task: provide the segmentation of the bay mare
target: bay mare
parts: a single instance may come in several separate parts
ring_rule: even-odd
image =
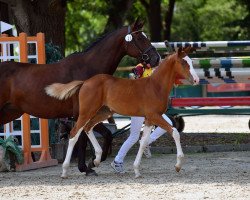
[[[140,177],[139,167],[143,151],[148,143],[150,133],[153,125],[157,125],[164,129],[173,137],[176,144],[177,152],[177,162],[175,166],[176,171],[179,172],[182,166],[184,156],[180,142],[180,136],[177,130],[170,125],[162,116],[167,108],[168,98],[176,78],[179,77],[184,78],[194,84],[199,82],[199,79],[193,68],[191,59],[187,55],[191,47],[184,48],[186,49],[179,48],[177,52],[171,55],[162,61],[159,66],[150,77],[134,80],[116,78],[110,75],[103,74],[97,75],[85,81],[75,81],[65,84],[56,83],[46,87],[47,94],[65,102],[80,86],[79,97],[79,117],[74,127],[70,133],[71,137],[63,167],[62,178],[68,177],[68,170],[73,148],[82,130],[86,132],[95,150],[96,157],[94,161],[94,166],[99,166],[101,160],[102,150],[93,133],[93,126],[97,123],[106,119],[116,113],[123,115],[134,116],[140,116],[145,117],[145,126],[141,141],[139,150],[134,163],[135,176]]]
[[[53,64],[36,64],[13,62],[4,62],[0,63],[0,124],[2,125],[18,118],[25,113],[41,118],[60,118],[73,117],[77,120],[79,112],[78,100],[78,93],[69,98],[65,101],[61,101],[50,97],[43,91],[46,86],[55,82],[67,83],[73,80],[85,80],[97,74],[113,74],[122,58],[127,55],[137,58],[139,62],[144,62],[149,63],[153,66],[157,66],[160,58],[159,55],[148,39],[141,30],[144,24],[138,20],[131,26],[125,26],[104,36],[83,52],[70,55],[58,62]],[[105,139],[104,145],[111,146],[110,141],[111,135],[103,135]],[[80,157],[81,165],[84,165],[83,170],[86,170],[85,162],[85,154],[83,154],[84,157]],[[105,159],[108,152],[104,152],[103,160]],[[109,150],[109,147],[104,148]]]

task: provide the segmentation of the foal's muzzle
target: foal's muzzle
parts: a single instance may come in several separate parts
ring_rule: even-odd
[[[187,81],[191,83],[190,84],[194,85],[198,85],[199,83],[199,77],[198,80],[195,76],[195,79],[192,75],[190,76],[189,76],[187,80],[189,80]]]

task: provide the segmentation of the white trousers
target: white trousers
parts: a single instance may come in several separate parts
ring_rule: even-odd
[[[115,162],[119,163],[123,163],[125,157],[128,152],[131,148],[139,139],[140,133],[144,120],[145,120],[144,117],[131,117],[131,123],[130,134],[129,136],[123,144],[120,149],[116,157],[115,158]],[[166,132],[165,130],[159,127],[157,127],[150,135],[149,144],[150,144],[155,141]],[[164,114],[161,116],[172,126],[173,126],[172,121]]]

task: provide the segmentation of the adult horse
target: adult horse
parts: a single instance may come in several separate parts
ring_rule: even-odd
[[[95,124],[110,117],[114,113],[131,116],[140,116],[145,117],[145,123],[144,132],[140,143],[140,147],[134,163],[134,168],[136,177],[140,177],[139,166],[143,152],[148,142],[150,133],[153,125],[157,125],[164,129],[174,138],[177,149],[177,162],[175,166],[177,173],[182,167],[184,155],[180,143],[180,136],[176,128],[173,128],[161,115],[166,111],[167,107],[168,98],[175,81],[178,76],[186,79],[194,84],[199,82],[199,78],[193,69],[192,61],[187,55],[191,47],[185,49],[179,48],[177,53],[172,54],[163,61],[150,77],[135,80],[121,79],[110,76],[112,75],[100,74],[95,76],[85,81],[75,81],[65,84],[56,83],[46,87],[46,93],[51,96],[55,97],[64,101],[75,92],[77,88],[81,87],[79,93],[79,117],[73,129],[71,130],[69,144],[65,160],[63,164],[63,169],[62,178],[67,177],[67,173],[73,148],[82,130],[86,132],[95,149],[96,157],[94,161],[95,166],[100,165],[102,150],[93,133],[92,129]],[[94,88],[96,91],[92,92]]]
[[[77,94],[66,101],[60,101],[45,94],[44,90],[45,86],[55,82],[66,83],[76,79],[81,80],[85,80],[97,74],[113,74],[122,58],[127,55],[137,58],[141,62],[150,63],[153,67],[158,64],[160,57],[156,50],[151,44],[149,40],[141,30],[144,24],[141,21],[137,20],[132,26],[125,26],[115,31],[105,35],[100,39],[94,43],[82,53],[76,53],[69,56],[54,64],[36,64],[12,62],[6,62],[0,63],[0,123],[1,125],[12,121],[25,113],[42,118],[60,118],[73,117],[77,119],[79,110],[78,105],[78,96]],[[110,137],[106,137],[107,145],[109,145]]]

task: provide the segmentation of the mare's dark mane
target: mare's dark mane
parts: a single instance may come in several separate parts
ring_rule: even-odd
[[[89,51],[94,47],[105,38],[113,34],[115,31],[110,31],[112,32],[109,32],[105,34],[100,36],[93,42],[83,50],[81,51],[75,52],[67,56],[68,57],[72,55],[84,54],[85,53]]]

